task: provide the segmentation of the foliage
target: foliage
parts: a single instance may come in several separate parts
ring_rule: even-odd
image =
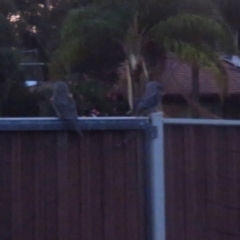
[[[16,44],[16,40],[14,34],[14,30],[10,24],[6,17],[1,14],[0,15],[0,46],[3,47],[11,47],[15,45]]]
[[[103,69],[107,65],[108,70],[115,67],[119,60],[119,59],[123,59],[123,55],[119,45],[119,41],[124,33],[126,29],[126,18],[123,16],[127,13],[121,9],[115,10],[102,10],[101,8],[93,7],[84,7],[86,8],[75,9],[71,10],[64,21],[61,33],[61,44],[55,54],[54,62],[59,64],[61,66],[65,65],[65,72],[69,74],[73,68],[80,65],[84,68],[89,72],[89,70],[94,68],[97,73],[100,73],[96,69],[99,69],[99,64]],[[91,62],[91,66],[87,66],[89,61]]]
[[[72,89],[76,100],[78,100],[78,110],[81,115],[90,115],[92,110],[96,110],[100,116],[115,115],[122,115],[126,112],[128,107],[127,102],[123,99],[121,95],[116,92],[112,90],[112,87],[107,85],[100,81],[95,79],[86,79],[81,81]]]
[[[99,116],[105,116],[112,115],[110,116],[123,115],[127,111],[128,107],[126,100],[124,100],[122,96],[109,85],[104,84],[103,82],[95,79],[85,78],[87,79],[81,79],[81,81],[75,82],[68,82],[70,89],[77,104],[77,109],[80,116],[90,116],[93,112]],[[52,88],[45,84],[33,94],[37,97],[39,104],[39,110],[41,116],[56,116],[49,100],[52,95]]]
[[[239,14],[240,8],[240,1],[236,0],[214,0],[218,5],[221,12],[223,16],[231,26],[237,29],[239,29],[240,25],[240,18]]]
[[[158,41],[163,41],[166,48],[175,52],[177,56],[193,65],[207,68],[214,73],[223,97],[227,90],[227,75],[223,74],[222,67],[218,58],[217,51],[233,51],[233,41],[231,35],[215,20],[198,15],[185,13],[187,14],[181,14],[170,18],[165,21],[160,23],[153,29],[153,33]]]
[[[17,83],[13,83],[8,95],[4,101],[2,103],[2,116],[11,117],[20,117],[29,116],[27,117],[39,116],[39,112],[38,97],[37,95],[30,92],[28,90],[24,85],[19,82],[15,82]]]
[[[8,21],[6,17],[0,14],[0,34],[0,48],[0,104],[2,107],[2,102],[7,98],[13,84],[13,83],[18,81],[22,79],[22,76],[19,64],[21,56],[20,52],[15,48],[16,41],[14,33],[14,30]],[[1,113],[1,108],[0,111]]]
[[[219,52],[230,53],[234,51],[229,26],[224,20],[236,28],[239,24],[237,12],[239,0],[148,0],[56,0],[52,1],[44,0],[21,0],[9,1],[3,0],[0,4],[2,15],[0,15],[0,32],[7,32],[0,35],[0,43],[2,48],[0,70],[5,79],[15,79],[19,70],[17,66],[19,58],[13,47],[20,47],[24,49],[35,48],[40,50],[40,61],[50,63],[51,76],[53,79],[64,78],[69,81],[75,78],[76,85],[72,89],[77,100],[81,114],[89,114],[89,110],[96,108],[103,114],[123,114],[126,104],[119,95],[117,103],[106,97],[117,80],[119,65],[127,59],[130,66],[130,76],[133,82],[139,84],[138,90],[148,76],[148,72],[159,75],[164,67],[164,59],[168,51],[173,51],[182,59],[193,65],[210,69],[215,75],[223,94],[226,89],[227,75],[218,57]],[[6,20],[16,13],[20,13],[20,20],[12,24],[14,28],[6,24]],[[90,81],[82,80],[85,73],[90,77]],[[7,71],[2,69],[6,68],[6,64],[11,64],[12,68]],[[53,8],[48,8],[51,1]],[[118,113],[112,109],[117,109]],[[143,72],[145,77],[143,81]]]
[[[180,0],[178,6],[180,7],[178,8],[179,12],[177,13],[185,14],[183,13],[196,14],[205,17],[212,18],[220,15],[220,14],[218,6],[213,1],[209,0],[200,0],[202,1],[196,0]]]

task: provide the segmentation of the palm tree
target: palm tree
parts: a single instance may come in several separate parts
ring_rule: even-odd
[[[188,62],[191,66],[192,72],[192,98],[197,102],[199,102],[199,74],[200,68],[204,67],[213,72],[221,91],[221,98],[227,92],[228,78],[223,65],[219,59],[217,52],[224,51],[233,51],[233,42],[231,36],[227,30],[226,25],[219,23],[213,19],[194,14],[184,13],[170,18],[165,21],[161,22],[152,30],[155,37],[160,43],[164,42],[166,48],[171,51],[175,52],[178,57],[184,61]],[[193,113],[194,117],[198,117],[198,113]]]

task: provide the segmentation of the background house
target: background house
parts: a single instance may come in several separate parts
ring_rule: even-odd
[[[228,92],[224,99],[222,103],[219,96],[220,91],[218,86],[215,80],[213,75],[205,70],[201,70],[200,75],[199,81],[200,87],[200,100],[201,106],[205,109],[221,118],[234,119],[240,119],[240,68],[235,65],[235,66],[229,62],[224,63],[229,77],[228,88]],[[183,94],[184,94],[190,97],[191,93],[191,69],[189,65],[185,63],[178,61],[175,59],[167,59],[166,70],[161,80],[164,82],[165,90],[165,94],[163,98],[163,107],[164,111],[168,116],[175,117],[190,117],[190,107],[186,100],[184,99]],[[206,115],[200,116],[206,118]]]

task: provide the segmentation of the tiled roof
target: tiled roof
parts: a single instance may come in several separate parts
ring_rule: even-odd
[[[165,94],[180,94],[180,92],[184,91],[184,93],[189,94],[191,93],[191,69],[189,65],[185,63],[179,61],[175,59],[168,59],[165,73],[164,73],[162,81],[164,82],[165,90]],[[199,84],[200,82],[200,95],[216,94],[220,93],[219,92],[219,88],[215,80],[213,75],[205,70],[201,70],[200,73]],[[226,67],[228,73],[229,79],[228,94],[232,95],[233,94],[240,94],[240,69],[230,65],[231,64],[223,63]]]

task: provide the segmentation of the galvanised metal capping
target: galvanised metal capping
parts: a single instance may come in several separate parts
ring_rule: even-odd
[[[79,117],[79,124],[83,130],[125,130],[130,129],[134,130],[141,129],[146,129],[151,126],[149,118],[145,117],[99,117],[95,118],[91,117]],[[0,118],[0,131],[38,131],[49,130],[54,131],[61,130],[65,130],[69,128],[65,121],[55,117],[45,117],[43,118],[39,117],[34,118]]]
[[[222,126],[240,126],[240,120],[234,120],[216,119],[198,119],[174,118],[163,118],[163,122],[164,124],[179,125],[205,125]]]

